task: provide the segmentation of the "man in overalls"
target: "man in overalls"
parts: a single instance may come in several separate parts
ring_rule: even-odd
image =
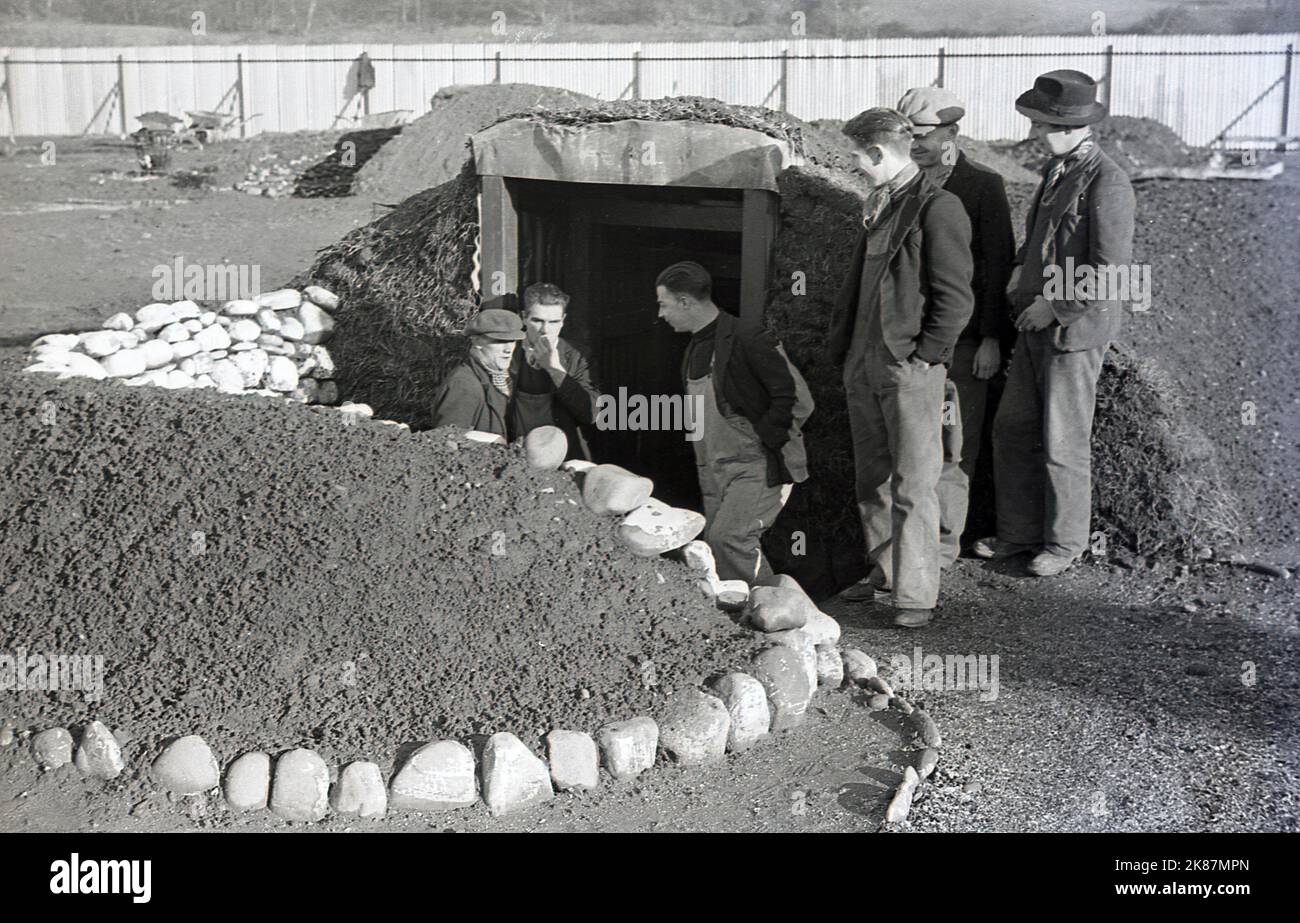
[[[593,382],[589,364],[581,352],[560,335],[565,321],[569,296],[554,284],[536,283],[524,290],[522,311],[525,333],[522,350],[516,351],[511,366],[513,384],[513,432],[520,438],[539,426],[557,426],[568,438],[568,458],[590,459],[591,455],[583,428],[593,424],[599,393]]]
[[[510,421],[511,381],[509,371],[516,345],[526,336],[519,315],[503,309],[484,309],[471,319],[464,332],[471,340],[469,357],[448,375],[434,396],[433,427],[452,426],[496,435],[508,442],[514,435]]]
[[[752,585],[774,574],[761,549],[761,536],[774,523],[796,483],[807,480],[807,464],[801,427],[814,408],[806,385],[771,332],[742,325],[738,318],[721,311],[711,299],[712,276],[697,262],[680,262],[662,270],[655,284],[660,316],[676,331],[693,334],[683,360],[684,389],[689,405],[699,409],[703,418],[693,420],[696,460],[707,526],[703,538],[713,551],[720,579],[742,579]]]

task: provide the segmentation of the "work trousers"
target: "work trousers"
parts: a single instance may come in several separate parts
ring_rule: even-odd
[[[855,484],[868,566],[879,575],[881,584],[892,588],[892,604],[899,609],[931,609],[937,603],[940,569],[938,484],[942,468],[942,416],[946,375],[942,364],[924,368],[909,360],[896,360],[881,343],[851,352],[844,374],[855,465]]]
[[[993,428],[994,468],[998,537],[1012,543],[1042,546],[1045,551],[1074,558],[1088,548],[1091,505],[1091,437],[1097,383],[1106,346],[1066,353],[1055,349],[1053,329],[1020,333]]]

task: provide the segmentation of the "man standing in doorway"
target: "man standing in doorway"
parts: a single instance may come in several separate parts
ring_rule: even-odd
[[[939,486],[941,525],[941,565],[948,568],[957,558],[987,418],[995,408],[988,407],[989,381],[1002,370],[1003,350],[1012,344],[1015,332],[1006,293],[1015,251],[1014,235],[1004,181],[996,171],[971,160],[957,147],[958,123],[965,114],[965,106],[955,94],[945,88],[925,87],[908,90],[897,107],[913,124],[912,158],[934,183],[959,198],[971,224],[972,286],[976,306],[954,349],[945,392],[944,467]]]
[[[745,326],[734,316],[721,311],[712,300],[712,279],[705,267],[693,262],[678,262],[662,271],[655,282],[660,317],[677,332],[692,334],[683,361],[683,383],[688,405],[700,408],[703,417],[692,421],[700,437],[693,442],[707,526],[703,538],[714,554],[720,579],[742,579],[752,585],[774,575],[761,547],[762,534],[775,522],[796,483],[806,480],[808,472],[801,427],[813,409],[812,398],[802,377],[789,361],[776,337],[764,329]]]
[[[857,162],[873,185],[854,254],[832,317],[828,343],[830,358],[843,366],[856,473],[856,491],[869,569],[866,586],[881,597],[888,593],[899,627],[920,627],[931,622],[938,595],[940,577],[938,484],[942,466],[941,435],[946,363],[972,312],[970,224],[958,198],[940,188],[911,161],[912,123],[894,109],[878,108],[864,111],[845,124],[843,131],[854,143]]]
[[[1048,298],[1047,280],[1067,276],[1071,282],[1084,266],[1112,279],[1106,268],[1131,262],[1136,203],[1128,177],[1098,146],[1089,127],[1107,113],[1096,99],[1096,83],[1081,71],[1059,70],[1042,75],[1016,102],[1016,109],[1032,121],[1032,135],[1044,141],[1052,154],[1027,217],[1027,233],[1009,289],[1019,335],[993,432],[998,536],[979,540],[972,548],[977,557],[998,558],[1033,551],[1027,570],[1033,576],[1053,576],[1067,569],[1088,547],[1091,506],[1091,436],[1097,383],[1105,351],[1120,329],[1123,293],[1105,292],[1106,297]]]
[[[568,457],[590,460],[591,455],[583,428],[593,423],[599,393],[593,383],[589,364],[581,352],[560,335],[566,319],[569,296],[553,283],[535,283],[524,290],[522,315],[526,334],[522,350],[515,353],[511,366],[514,387],[512,407],[515,433],[520,438],[539,426],[557,426],[568,438]]]
[[[509,408],[512,386],[509,370],[517,343],[526,337],[519,315],[503,309],[484,309],[469,321],[464,332],[470,339],[469,357],[447,376],[434,396],[433,427],[452,426],[499,436],[504,443],[517,435],[512,431]]]

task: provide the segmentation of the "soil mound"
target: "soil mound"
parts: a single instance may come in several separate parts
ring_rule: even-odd
[[[326,158],[306,170],[299,178],[293,193],[301,197],[326,197],[350,195],[358,172],[385,145],[403,131],[403,126],[345,132],[335,143],[334,148]]]
[[[448,182],[458,174],[467,156],[467,141],[469,136],[508,115],[539,107],[550,109],[566,108],[597,103],[596,99],[569,90],[526,84],[491,84],[471,86],[451,86],[439,90],[431,100],[432,110],[406,126],[400,139],[387,146],[357,174],[356,192],[386,203],[397,203],[418,192]]]
[[[372,421],[346,425],[340,413],[204,392],[172,392],[18,374],[17,350],[0,362],[0,492],[1,650],[104,656],[106,688],[101,702],[85,702],[79,692],[0,694],[5,710],[32,725],[67,725],[94,718],[139,737],[201,733],[225,759],[249,748],[313,747],[330,759],[390,759],[404,743],[510,729],[531,745],[554,726],[594,731],[604,722],[651,712],[665,694],[719,670],[743,668],[752,652],[751,636],[704,600],[682,564],[632,557],[616,538],[615,523],[587,513],[567,475],[530,470],[518,449],[490,448],[455,440],[445,431],[413,435]]]
[[[1171,128],[1153,119],[1124,116],[1109,116],[1093,126],[1093,133],[1100,145],[1122,169],[1131,174],[1139,169],[1155,166],[1194,166],[1205,162],[1209,156],[1208,151],[1190,147]],[[1050,155],[1044,144],[1034,139],[1027,139],[1007,148],[1011,155],[1027,170],[1039,175]]]

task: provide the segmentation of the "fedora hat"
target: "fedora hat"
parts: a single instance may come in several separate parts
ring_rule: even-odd
[[[1015,103],[1017,111],[1031,119],[1052,124],[1073,127],[1091,124],[1106,116],[1106,106],[1096,100],[1097,84],[1090,76],[1078,71],[1065,69],[1045,73],[1035,80],[1033,88],[1020,95]]]

